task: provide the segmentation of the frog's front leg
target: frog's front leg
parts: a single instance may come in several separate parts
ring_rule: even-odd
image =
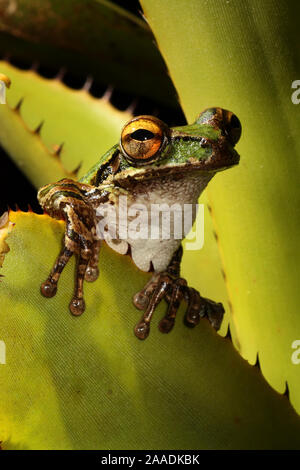
[[[83,280],[92,281],[97,279],[99,272],[97,267],[100,248],[100,240],[97,239],[95,210],[89,202],[88,194],[89,186],[65,179],[53,185],[48,185],[44,187],[39,191],[38,196],[40,203],[47,213],[56,218],[63,218],[66,222],[66,227],[62,250],[57,259],[50,274],[47,279],[41,286],[41,291],[44,296],[51,297],[56,294],[59,278],[64,268],[73,254],[78,255],[77,263],[74,294],[69,306],[72,314],[79,315],[83,313],[85,309],[85,304],[83,296]]]
[[[186,300],[188,305],[185,316],[185,322],[187,326],[194,327],[199,323],[201,317],[206,317],[217,331],[220,327],[224,313],[223,305],[200,296],[198,291],[187,286],[186,280],[180,277],[180,264],[182,256],[182,246],[175,252],[169,265],[166,271],[154,274],[143,290],[136,294],[133,299],[134,305],[139,309],[144,311],[142,318],[135,328],[135,335],[140,339],[146,339],[150,330],[150,323],[154,312],[157,306],[164,297],[167,302],[168,308],[165,317],[160,321],[159,326],[160,331],[164,333],[170,332],[174,325],[177,312],[182,300]]]

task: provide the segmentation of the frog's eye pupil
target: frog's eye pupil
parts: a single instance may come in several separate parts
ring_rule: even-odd
[[[168,142],[169,128],[161,121],[155,117],[146,115],[142,115],[133,119],[126,124],[121,132],[120,147],[124,157],[131,165],[136,166],[147,165],[160,157],[162,150]]]
[[[131,138],[138,141],[146,141],[154,138],[155,135],[150,131],[146,129],[139,129],[131,133]]]

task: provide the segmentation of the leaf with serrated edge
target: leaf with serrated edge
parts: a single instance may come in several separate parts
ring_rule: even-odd
[[[9,76],[12,82],[11,88],[7,93],[7,103],[10,108],[15,108],[22,98],[23,100],[19,110],[19,116],[12,116],[7,106],[0,106],[1,127],[0,132],[0,142],[14,160],[36,187],[62,178],[66,172],[70,173],[82,162],[78,176],[82,176],[111,146],[118,142],[121,128],[131,117],[131,113],[118,111],[105,99],[97,99],[93,97],[85,90],[72,90],[59,81],[46,79],[31,71],[22,71],[0,60],[0,70]],[[43,125],[38,134],[25,133],[25,128],[35,131],[43,121]],[[54,153],[63,142],[63,147],[58,158],[52,157],[50,153]],[[45,145],[49,151],[50,155],[40,149]],[[26,126],[21,126],[20,117]]]
[[[150,335],[146,341],[141,342],[133,335],[133,327],[141,314],[133,307],[131,299],[133,293],[141,288],[149,276],[135,268],[129,257],[117,255],[104,245],[101,255],[100,277],[96,282],[85,285],[86,311],[81,317],[73,317],[68,311],[68,301],[72,296],[74,264],[73,259],[62,274],[57,295],[49,300],[40,295],[39,284],[48,274],[51,265],[58,252],[65,225],[46,216],[32,213],[10,212],[10,221],[15,224],[6,241],[10,247],[1,270],[5,275],[0,285],[0,309],[1,313],[0,338],[6,345],[6,365],[0,365],[0,397],[1,405],[0,438],[2,448],[55,449],[136,449],[293,448],[297,445],[300,428],[300,423],[286,397],[282,397],[270,388],[263,379],[258,368],[251,367],[239,356],[228,339],[220,338],[205,319],[193,330],[184,326],[182,308],[172,334],[164,335],[158,331],[157,324],[167,306],[164,302],[156,312]]]
[[[254,365],[258,354],[263,374],[275,389],[283,393],[288,382],[291,403],[300,414],[300,366],[292,363],[292,343],[300,337],[299,305],[300,301],[299,278],[300,254],[299,246],[300,202],[299,169],[300,144],[299,135],[299,108],[292,103],[292,81],[299,77],[300,61],[298,38],[300,3],[293,0],[287,4],[277,0],[266,2],[255,0],[225,2],[221,0],[210,2],[203,0],[174,1],[142,0],[142,6],[168,67],[187,117],[191,120],[204,107],[219,106],[234,111],[240,119],[243,127],[242,138],[237,147],[242,159],[239,166],[217,177],[209,186],[208,191],[215,227],[218,235],[227,283],[233,310],[231,325],[233,340],[243,357]]]

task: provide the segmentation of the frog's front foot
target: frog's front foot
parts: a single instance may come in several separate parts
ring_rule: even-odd
[[[169,333],[172,329],[174,325],[177,312],[183,298],[188,304],[185,316],[185,324],[191,327],[195,327],[199,322],[201,317],[206,317],[217,331],[222,323],[224,312],[223,304],[201,297],[198,291],[187,286],[185,279],[176,276],[176,270],[171,263],[166,272],[155,273],[144,289],[139,292],[134,296],[133,301],[134,305],[139,309],[144,311],[142,318],[135,328],[135,335],[140,339],[146,339],[149,334],[150,328],[150,323],[154,312],[157,306],[164,297],[168,305],[166,316],[159,322],[159,330],[163,333]]]
[[[73,253],[77,253],[78,257],[75,280],[75,287],[73,297],[69,305],[69,308],[72,314],[77,316],[82,314],[85,309],[85,304],[83,296],[83,281],[85,280],[91,282],[96,280],[99,274],[99,270],[95,263],[98,261],[100,242],[95,242],[88,246],[81,246],[74,245],[72,250],[69,249],[70,241],[65,236],[65,245],[60,253],[48,278],[41,286],[41,293],[46,297],[52,297],[56,294],[58,281],[62,271],[73,254]]]
[[[95,281],[99,275],[98,266],[98,262],[100,247],[100,240],[97,239],[94,212],[92,208],[85,204],[83,200],[78,197],[72,199],[68,197],[68,203],[64,205],[62,212],[66,221],[66,228],[63,248],[57,259],[51,272],[47,279],[41,286],[41,293],[46,297],[53,297],[57,291],[57,285],[61,274],[64,268],[73,254],[77,254],[77,265],[75,279],[75,287],[73,297],[69,305],[70,310],[72,314],[77,316],[82,314],[85,309],[85,304],[83,296],[83,281]],[[61,194],[60,187],[57,192]]]

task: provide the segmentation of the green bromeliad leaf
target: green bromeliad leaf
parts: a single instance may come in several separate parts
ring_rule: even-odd
[[[131,118],[130,112],[122,112],[116,109],[105,99],[95,99],[87,91],[70,89],[57,80],[44,79],[33,71],[22,71],[0,60],[0,71],[10,77],[12,84],[7,93],[7,100],[8,106],[0,105],[0,142],[9,154],[36,187],[62,178],[66,176],[81,164],[78,176],[81,177],[97,160],[105,151],[118,141],[121,127]],[[52,155],[63,143],[59,158]],[[14,108],[23,100],[18,113],[8,108]],[[28,131],[38,129],[42,122],[42,126],[38,135]]]
[[[141,0],[143,9],[155,36],[179,95],[184,110],[190,121],[204,107],[219,106],[235,111],[243,124],[243,136],[237,147],[242,159],[238,167],[219,176],[209,186],[208,191],[215,226],[218,236],[232,309],[230,325],[235,346],[250,363],[255,364],[258,354],[263,374],[272,386],[282,394],[288,383],[292,405],[300,412],[300,366],[292,362],[292,343],[300,338],[299,294],[300,238],[300,212],[299,160],[300,154],[299,123],[299,108],[291,100],[293,81],[299,78],[300,60],[298,37],[299,2],[293,0],[286,4],[277,0],[262,2],[257,0],[225,2],[221,0],[210,2],[203,0]]]
[[[169,335],[162,335],[157,328],[157,323],[163,314],[166,304],[160,306],[156,313],[149,338],[142,343],[133,335],[133,327],[141,315],[131,303],[131,296],[143,286],[149,275],[141,273],[126,256],[118,256],[104,245],[101,255],[100,276],[96,283],[85,284],[86,312],[80,317],[71,316],[67,306],[72,295],[74,264],[72,259],[62,276],[57,294],[53,299],[46,299],[40,294],[39,285],[45,279],[58,252],[65,225],[46,216],[30,213],[10,212],[10,220],[2,220],[0,235],[0,254],[5,240],[11,250],[5,255],[0,286],[0,309],[1,313],[0,338],[2,349],[0,369],[0,399],[1,403],[0,434],[3,449],[184,449],[295,448],[299,440],[300,424],[287,399],[271,389],[263,379],[258,368],[251,367],[236,353],[230,341],[219,337],[204,319],[193,331],[182,324],[183,311],[181,311],[174,329]],[[6,356],[3,362],[3,343],[6,347]]]

